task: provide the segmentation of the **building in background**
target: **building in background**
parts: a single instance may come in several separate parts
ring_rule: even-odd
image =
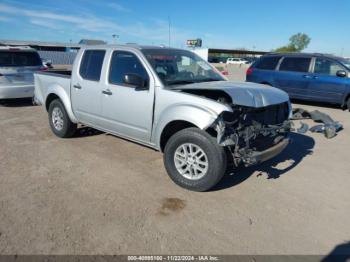
[[[105,44],[107,43],[101,40],[97,40],[81,39],[78,44],[74,43],[49,42],[39,41],[33,41],[11,40],[0,40],[0,45],[13,46],[28,46],[37,50],[42,60],[49,61],[55,65],[69,65],[73,64],[77,52],[82,46],[89,45],[94,45]]]
[[[33,41],[11,40],[0,40],[0,45],[15,46],[29,46],[37,50],[42,59],[51,61],[54,65],[69,65],[73,64],[74,59],[78,50],[83,46],[88,45],[93,45],[106,44],[106,42],[101,40],[82,39],[77,43],[46,42],[42,41]],[[256,58],[268,52],[261,51],[238,49],[229,49],[207,48],[201,48],[197,45],[190,49],[197,54],[205,60],[212,63],[226,63],[227,58],[233,57],[246,58]],[[194,40],[187,40],[190,41],[197,41],[196,43],[200,42],[202,45],[201,39]]]

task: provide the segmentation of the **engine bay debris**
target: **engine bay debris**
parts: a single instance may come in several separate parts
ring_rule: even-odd
[[[288,118],[289,112],[289,106],[287,102],[275,105],[257,109],[256,108],[240,106],[231,104],[233,112],[223,112],[211,126],[217,133],[217,143],[222,146],[228,147],[232,154],[235,165],[243,164],[249,166],[265,160],[276,153],[276,151],[283,150],[288,143],[288,134],[291,130],[292,124]]]

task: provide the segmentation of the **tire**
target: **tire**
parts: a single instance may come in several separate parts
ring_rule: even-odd
[[[346,106],[349,112],[350,110],[350,98],[349,96],[346,102]]]
[[[178,185],[184,188],[194,191],[207,191],[216,185],[224,175],[227,167],[227,159],[225,149],[217,144],[216,139],[211,136],[207,133],[197,128],[187,128],[176,133],[170,138],[165,147],[163,158],[165,167],[170,178]],[[187,152],[191,151],[191,146],[194,158]],[[203,165],[202,163],[207,163],[207,165]]]
[[[49,108],[49,122],[52,132],[57,136],[61,138],[68,138],[73,136],[77,128],[77,125],[70,120],[68,115],[63,104],[59,99],[55,99],[50,103]]]

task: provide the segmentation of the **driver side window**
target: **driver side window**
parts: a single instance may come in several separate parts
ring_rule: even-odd
[[[336,76],[337,71],[341,70],[345,70],[339,64],[330,60],[321,58],[316,58],[314,70],[314,73],[319,74],[323,74],[327,75]]]
[[[147,72],[140,61],[136,55],[130,52],[124,51],[114,51],[112,55],[110,67],[109,78],[109,82],[112,84],[121,85],[125,85],[124,78],[125,74],[135,74],[141,76],[146,82],[145,86],[148,86],[149,82],[149,77]]]

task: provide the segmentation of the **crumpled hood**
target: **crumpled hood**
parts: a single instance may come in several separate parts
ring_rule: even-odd
[[[211,82],[206,82],[190,84],[186,85],[179,86],[171,89],[184,90],[221,90],[227,93],[232,98],[233,104],[252,107],[263,107],[275,104],[277,104],[289,101],[289,97],[287,93],[279,89],[270,86],[259,84],[247,82],[216,81]]]

